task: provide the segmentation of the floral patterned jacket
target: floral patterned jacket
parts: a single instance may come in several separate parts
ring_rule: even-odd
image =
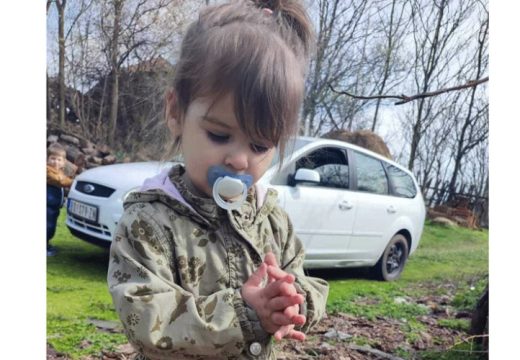
[[[141,359],[275,359],[270,336],[262,328],[254,311],[247,306],[241,297],[240,288],[261,263],[266,252],[273,251],[282,269],[295,275],[297,289],[306,299],[300,310],[308,320],[299,330],[306,332],[324,316],[328,287],[324,280],[305,276],[303,270],[304,248],[294,233],[288,215],[276,205],[276,191],[269,189],[260,208],[256,206],[257,190],[253,187],[244,205],[237,211],[226,211],[217,207],[213,199],[197,197],[190,192],[181,177],[184,170],[180,165],[172,168],[163,180],[173,191],[174,195],[160,188],[132,193],[124,204],[125,210],[113,239],[107,278],[114,304],[129,340],[139,352]]]

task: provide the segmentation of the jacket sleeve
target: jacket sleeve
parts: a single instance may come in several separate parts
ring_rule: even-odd
[[[255,328],[250,321],[239,290],[231,288],[224,289],[207,296],[197,296],[181,287],[176,281],[174,255],[170,253],[173,247],[166,244],[172,240],[168,238],[165,231],[146,209],[149,204],[135,204],[127,208],[118,226],[111,248],[107,278],[115,309],[119,316],[129,340],[142,354],[151,359],[161,359],[182,358],[182,354],[199,355],[218,355],[229,358],[240,354],[249,338],[254,337]]]
[[[47,167],[47,183],[54,186],[59,187],[70,187],[72,184],[73,180],[65,175],[63,172],[52,167],[48,166]]]
[[[280,252],[280,267],[285,271],[296,276],[295,286],[298,292],[304,295],[306,301],[300,307],[300,313],[306,316],[307,321],[303,326],[297,327],[300,331],[307,332],[322,319],[326,311],[326,305],[329,288],[328,283],[324,280],[319,278],[306,276],[303,269],[303,265],[305,254],[303,245],[295,233],[291,221],[285,212],[282,211],[286,220],[284,229],[279,230],[282,237],[282,244]]]

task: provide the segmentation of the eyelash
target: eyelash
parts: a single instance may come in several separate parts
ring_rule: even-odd
[[[214,132],[207,131],[207,135],[210,140],[218,144],[224,144],[230,139],[229,135],[221,135],[213,133]],[[270,149],[268,147],[261,145],[254,144],[250,144],[250,147],[253,152],[257,154],[261,154],[266,152]]]
[[[268,147],[260,145],[252,144],[250,144],[250,147],[253,152],[257,154],[261,154],[266,152],[270,149]]]
[[[220,135],[207,131],[208,138],[212,141],[219,144],[223,144],[227,142],[229,140],[229,136],[227,135]]]

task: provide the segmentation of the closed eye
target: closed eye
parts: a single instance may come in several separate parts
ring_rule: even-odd
[[[208,138],[212,141],[218,144],[222,144],[226,143],[229,140],[230,136],[228,135],[217,134],[209,131],[206,131]]]
[[[267,152],[269,149],[269,147],[261,145],[254,144],[250,144],[250,146],[251,150],[255,153],[260,154]]]

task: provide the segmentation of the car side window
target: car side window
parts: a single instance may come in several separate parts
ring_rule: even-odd
[[[346,154],[341,148],[325,147],[314,151],[299,159],[296,163],[296,171],[301,168],[317,171],[320,175],[320,182],[317,186],[348,189],[349,187],[349,168]]]
[[[417,195],[417,190],[412,177],[405,172],[398,168],[392,165],[387,165],[387,172],[390,178],[392,185],[393,190],[393,194],[400,197],[413,198]]]
[[[367,192],[378,194],[388,194],[388,182],[384,168],[380,160],[358,152],[354,150],[357,178],[357,190]]]

